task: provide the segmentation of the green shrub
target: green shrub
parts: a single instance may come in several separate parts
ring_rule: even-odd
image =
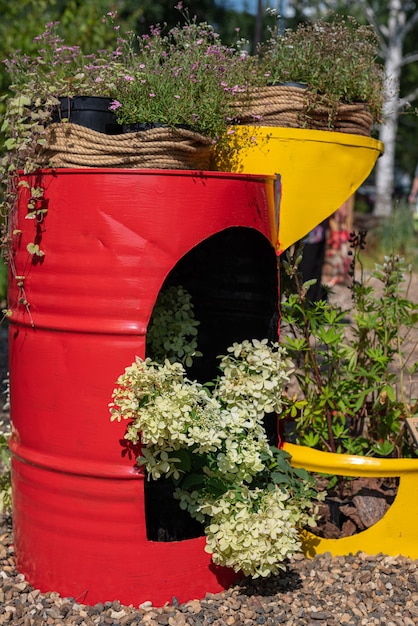
[[[413,361],[406,349],[408,337],[418,324],[418,305],[408,298],[408,279],[412,270],[399,255],[388,254],[367,277],[361,262],[361,253],[365,245],[365,232],[350,234],[352,260],[351,271],[352,281],[351,286],[352,308],[344,311],[339,305],[324,301],[313,304],[306,300],[306,291],[312,281],[303,284],[298,268],[301,258],[300,249],[288,254],[282,265],[289,281],[282,303],[282,342],[297,365],[296,377],[299,388],[293,397],[287,397],[288,414],[295,419],[296,438],[299,443],[332,452],[386,456],[412,456],[414,452],[404,421],[418,410],[417,400],[408,393],[408,385],[417,374],[418,364]],[[417,347],[412,344],[411,353]]]

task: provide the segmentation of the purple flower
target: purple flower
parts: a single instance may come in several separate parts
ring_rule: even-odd
[[[113,100],[109,107],[109,110],[114,111],[115,111],[119,108],[123,106],[122,105],[118,100]]]

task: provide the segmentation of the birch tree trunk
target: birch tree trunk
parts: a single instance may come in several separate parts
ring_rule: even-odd
[[[385,154],[379,158],[376,167],[376,200],[374,210],[376,216],[389,216],[392,212],[392,207],[394,187],[395,151],[399,112],[399,89],[403,50],[403,35],[406,18],[405,12],[402,8],[402,0],[389,0],[389,16],[386,33],[385,59],[386,83],[386,95],[383,110],[383,122],[380,128],[379,138],[385,145]]]

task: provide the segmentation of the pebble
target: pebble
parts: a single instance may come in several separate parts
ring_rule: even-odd
[[[219,594],[207,594],[204,598],[181,604],[174,597],[172,604],[159,608],[153,607],[151,602],[145,601],[139,607],[123,606],[117,599],[87,607],[69,598],[62,598],[55,592],[43,594],[38,589],[33,589],[15,569],[13,556],[11,519],[0,518],[0,625],[25,626],[256,626],[276,626],[280,624],[291,626],[418,626],[418,562],[405,557],[373,556],[362,553],[341,557],[332,557],[327,554],[308,559],[298,554],[290,560],[286,570],[281,575],[267,579],[245,580]]]

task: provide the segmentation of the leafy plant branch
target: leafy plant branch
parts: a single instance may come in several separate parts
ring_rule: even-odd
[[[391,254],[366,277],[361,258],[366,236],[365,232],[354,233],[350,235],[352,308],[349,312],[326,301],[312,304],[306,300],[307,283],[303,284],[298,271],[301,249],[289,252],[283,262],[283,273],[288,282],[285,286],[282,304],[282,341],[297,365],[296,377],[300,392],[287,399],[289,414],[296,418],[295,423],[298,442],[336,452],[398,456],[415,455],[405,427],[405,419],[416,411],[418,402],[405,391],[405,375],[412,379],[417,371],[417,366],[408,367],[409,354],[405,354],[407,338],[418,323],[418,305],[410,301],[404,284],[411,270],[399,255]]]

